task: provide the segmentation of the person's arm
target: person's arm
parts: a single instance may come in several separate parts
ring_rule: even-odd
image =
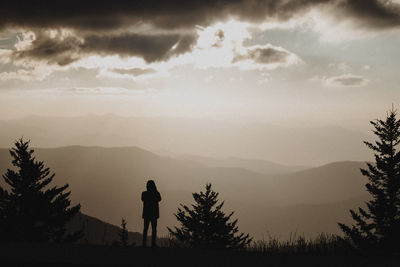
[[[144,203],[145,200],[145,192],[142,192],[141,199]]]
[[[157,201],[160,202],[161,200],[161,196],[159,192],[157,192]]]

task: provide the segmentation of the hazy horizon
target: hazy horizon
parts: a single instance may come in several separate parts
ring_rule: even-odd
[[[67,117],[47,116],[30,116],[20,119],[0,120],[0,125],[5,130],[0,133],[0,147],[9,148],[16,138],[23,137],[31,140],[31,145],[35,147],[58,147],[74,145],[113,147],[126,147],[133,146],[141,148],[163,155],[175,156],[188,155],[195,155],[222,159],[232,157],[263,160],[288,165],[318,166],[332,162],[349,160],[358,161],[365,161],[373,159],[371,154],[363,143],[364,140],[372,141],[371,131],[359,131],[336,126],[326,126],[312,127],[278,126],[273,124],[214,120],[199,118],[127,117],[116,116],[111,114]]]

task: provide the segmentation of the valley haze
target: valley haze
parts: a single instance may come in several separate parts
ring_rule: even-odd
[[[342,127],[330,126],[311,127],[277,126],[272,124],[258,123],[233,122],[200,118],[124,117],[113,115],[89,115],[77,117],[53,117],[31,116],[19,119],[0,120],[0,147],[6,148],[11,146],[15,139],[23,136],[31,140],[31,145],[37,147],[56,147],[72,145],[115,147],[137,146],[163,155],[174,156],[192,155],[210,157],[221,159],[233,157],[248,159],[260,159],[285,165],[298,166],[316,166],[336,161],[350,160],[355,161],[373,160],[371,154],[361,141],[374,139],[369,131],[354,130]]]
[[[224,166],[224,161],[208,159],[212,164],[206,165],[193,159],[177,158],[161,156],[137,147],[118,147],[114,148],[75,146],[68,146],[57,148],[35,148],[35,157],[45,162],[56,174],[55,183],[60,184],[69,183],[74,203],[81,202],[82,212],[119,226],[121,216],[128,220],[128,230],[140,233],[142,223],[140,194],[145,188],[145,184],[148,179],[155,179],[164,199],[160,203],[159,235],[166,236],[166,226],[176,225],[174,215],[180,203],[187,204],[192,202],[191,193],[201,190],[209,181],[220,194],[220,198],[225,201],[225,211],[235,211],[234,217],[239,219],[239,228],[260,239],[270,236],[286,239],[295,233],[307,236],[316,236],[319,232],[339,233],[336,221],[350,222],[347,209],[360,206],[367,197],[364,188],[366,180],[359,172],[359,167],[364,167],[366,163],[353,161],[337,162],[317,167],[313,167],[298,171],[288,165],[284,174],[261,173],[254,170],[245,169],[249,160],[236,162],[237,166]],[[7,149],[0,149],[0,171],[10,167],[10,157]],[[266,161],[264,170],[270,166]]]

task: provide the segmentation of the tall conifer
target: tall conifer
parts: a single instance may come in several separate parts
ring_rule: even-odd
[[[66,233],[65,224],[75,215],[80,211],[80,204],[71,207],[69,198],[70,192],[66,191],[68,184],[60,187],[50,185],[54,178],[55,174],[51,174],[49,168],[45,168],[43,161],[37,161],[33,155],[34,150],[29,148],[29,142],[19,138],[15,143],[15,147],[10,150],[10,154],[12,158],[12,164],[15,168],[15,170],[8,169],[2,177],[11,190],[0,189],[0,213],[0,222],[3,232],[1,237],[4,241],[33,242],[61,242],[74,241],[80,237],[79,232],[68,235]]]
[[[400,250],[399,239],[400,241],[400,153],[399,149],[400,139],[400,121],[397,117],[396,111],[393,108],[388,114],[385,120],[370,121],[374,128],[373,132],[379,139],[373,143],[364,142],[367,146],[375,152],[375,163],[367,163],[367,169],[361,169],[361,173],[368,178],[368,182],[366,186],[367,191],[371,194],[372,199],[366,203],[368,209],[359,208],[358,211],[350,210],[351,215],[356,223],[350,226],[339,223],[339,226],[346,236],[350,238],[355,245],[360,248],[375,248],[379,247],[386,250]]]

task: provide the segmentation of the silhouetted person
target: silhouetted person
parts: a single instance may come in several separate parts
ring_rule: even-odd
[[[141,198],[143,202],[143,209],[142,218],[144,219],[143,240],[143,247],[146,247],[147,233],[150,222],[152,226],[152,247],[156,247],[156,238],[157,220],[159,217],[159,204],[157,203],[161,201],[161,196],[157,189],[155,184],[153,180],[149,180],[146,185],[147,191],[142,192]]]

